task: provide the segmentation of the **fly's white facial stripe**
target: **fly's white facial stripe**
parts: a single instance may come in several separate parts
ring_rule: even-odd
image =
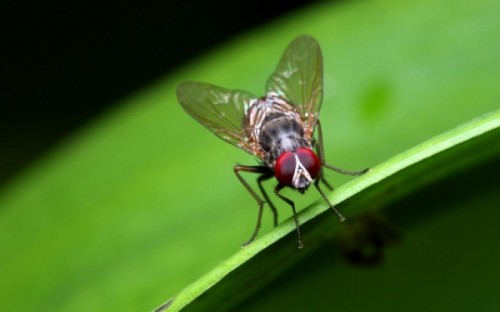
[[[296,164],[294,174],[292,181],[292,186],[295,188],[301,188],[305,187],[310,183],[313,181],[313,180],[310,175],[306,168],[303,166],[298,157],[295,153],[294,155],[296,162]],[[307,180],[307,184],[303,179],[301,182],[301,176],[302,176]]]

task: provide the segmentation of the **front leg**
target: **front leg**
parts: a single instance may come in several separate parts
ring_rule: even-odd
[[[345,217],[331,204],[326,195],[323,191],[320,186],[320,182],[324,183],[325,186],[332,192],[333,188],[324,177],[324,173],[323,168],[327,168],[338,172],[345,175],[349,175],[356,176],[361,175],[369,171],[371,169],[367,168],[361,171],[351,171],[342,169],[326,163],[324,154],[323,145],[322,129],[319,119],[316,126],[318,139],[314,146],[319,157],[323,167],[318,178],[316,180],[314,184],[316,188],[321,195],[324,200],[335,213],[342,222],[345,221]]]
[[[297,234],[298,238],[298,249],[302,249],[303,247],[302,240],[301,242],[300,226],[298,218],[296,211],[294,202],[288,198],[284,196],[279,193],[284,187],[284,186],[279,184],[275,189],[275,194],[281,199],[287,203],[291,206],[293,212],[293,216],[295,221]]]
[[[336,209],[334,205],[331,204],[328,198],[324,193],[320,187],[320,181],[322,181],[322,179],[316,179],[316,181],[314,183],[315,186],[318,191],[321,195],[324,200],[335,213],[341,222],[343,222],[345,221],[345,217]],[[327,186],[329,185],[328,183]]]

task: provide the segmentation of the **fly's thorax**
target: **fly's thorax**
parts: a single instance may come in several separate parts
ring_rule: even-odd
[[[269,95],[267,96],[253,101],[246,112],[244,120],[244,126],[247,137],[252,141],[258,143],[261,134],[261,130],[265,123],[269,121],[269,116],[272,115],[274,116],[279,115],[285,116],[290,119],[294,119],[298,122],[302,122],[300,115],[294,107],[285,100],[275,95]]]
[[[259,140],[260,147],[265,153],[264,161],[270,168],[274,167],[276,159],[285,152],[290,151],[295,151],[299,148],[304,147],[310,147],[310,143],[304,138],[304,130],[299,122],[283,114],[278,113],[274,113],[267,116],[263,122],[260,133]]]

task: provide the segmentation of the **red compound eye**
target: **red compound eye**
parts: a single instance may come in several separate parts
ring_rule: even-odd
[[[292,183],[293,177],[295,173],[296,163],[295,156],[292,152],[288,151],[281,154],[276,161],[275,168],[275,175],[280,184],[290,186]]]
[[[310,149],[306,148],[299,148],[296,153],[300,161],[300,162],[308,172],[311,178],[314,180],[318,175],[321,170],[322,165],[320,160],[316,154]]]
[[[299,187],[300,184],[293,186],[292,184],[296,169],[299,168],[298,173],[304,178],[304,169],[313,181],[317,177],[321,170],[321,162],[317,155],[310,149],[306,148],[300,148],[294,153],[289,151],[280,155],[276,161],[275,170],[275,175],[279,182],[283,185],[295,187]],[[298,159],[301,166],[297,166],[296,156]]]

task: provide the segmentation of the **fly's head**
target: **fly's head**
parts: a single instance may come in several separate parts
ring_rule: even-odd
[[[317,177],[321,171],[322,165],[319,158],[311,149],[302,147],[293,152],[294,151],[287,151],[283,153],[277,158],[274,169],[276,178],[281,185],[288,186],[296,189],[303,193]]]

